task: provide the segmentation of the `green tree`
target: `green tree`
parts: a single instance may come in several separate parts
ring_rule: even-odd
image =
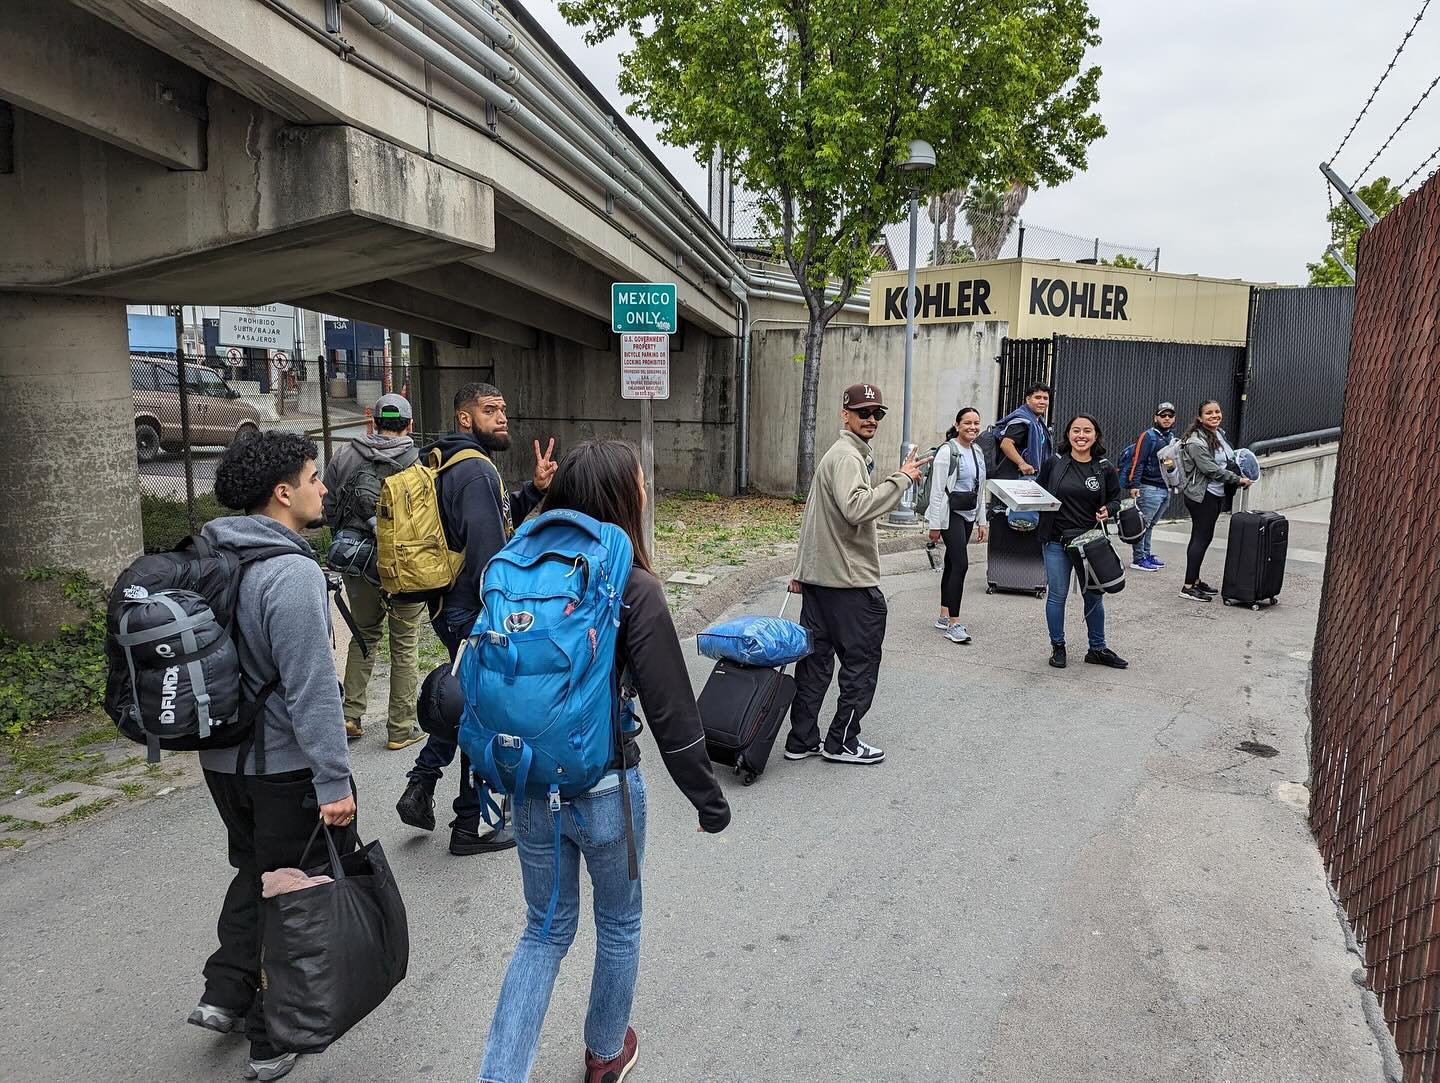
[[[625,30],[635,43],[622,57],[620,88],[671,144],[692,147],[701,162],[720,152],[733,166],[744,188],[759,198],[762,227],[798,282],[808,308],[797,463],[797,490],[807,492],[815,460],[815,422],[824,329],[875,267],[873,247],[885,225],[902,219],[913,178],[900,169],[912,139],[925,139],[937,150],[938,166],[920,180],[922,196],[981,186],[1058,184],[1085,166],[1087,146],[1105,133],[1095,107],[1100,70],[1084,66],[1086,50],[1100,41],[1086,0],[561,0],[561,12],[595,44]]]
[[[1123,253],[1117,253],[1113,259],[1102,258],[1099,264],[1124,269],[1145,269],[1145,265],[1137,258],[1129,256]]]
[[[1327,216],[1334,244],[1339,247],[1351,267],[1355,267],[1359,240],[1367,228],[1359,215],[1343,198],[1338,200]],[[1398,188],[1392,185],[1388,177],[1381,177],[1357,190],[1355,194],[1381,219],[1402,200],[1402,195]],[[1318,262],[1307,264],[1310,285],[1352,285],[1352,279],[1327,250]]]

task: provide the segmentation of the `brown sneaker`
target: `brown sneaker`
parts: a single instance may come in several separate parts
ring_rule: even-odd
[[[354,740],[363,736],[363,727],[360,719],[350,719],[346,718],[344,723],[347,740]]]
[[[389,739],[386,746],[387,750],[401,750],[427,738],[427,734],[416,725],[408,733],[402,735],[398,738],[393,737]]]
[[[638,1040],[633,1028],[627,1028],[622,1050],[617,1056],[610,1060],[602,1061],[597,1058],[587,1049],[585,1083],[621,1083],[633,1068],[638,1058]]]

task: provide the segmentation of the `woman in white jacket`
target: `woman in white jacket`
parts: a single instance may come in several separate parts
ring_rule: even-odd
[[[969,563],[967,549],[973,531],[977,531],[975,541],[986,541],[987,528],[979,513],[984,506],[985,460],[975,442],[981,431],[979,411],[967,406],[957,413],[954,426],[946,433],[946,442],[937,450],[932,468],[933,476],[927,519],[930,541],[944,541],[945,552],[941,586],[940,614],[934,625],[952,642],[962,644],[971,642],[971,636],[958,617]]]

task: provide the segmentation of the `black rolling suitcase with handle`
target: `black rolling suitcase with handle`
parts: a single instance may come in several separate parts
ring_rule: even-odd
[[[1242,510],[1231,515],[1221,596],[1224,605],[1245,605],[1257,610],[1263,605],[1276,605],[1282,587],[1288,547],[1288,519],[1277,512],[1252,512],[1248,510],[1249,489],[1243,491]]]
[[[708,754],[715,763],[732,767],[745,785],[749,785],[762,774],[796,691],[794,678],[780,668],[747,665],[723,659],[717,662],[697,701]]]

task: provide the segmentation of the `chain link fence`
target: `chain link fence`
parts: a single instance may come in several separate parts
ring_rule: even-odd
[[[1029,223],[1018,217],[935,197],[920,203],[917,242],[917,265],[926,266],[1026,257],[1032,259],[1104,264],[1152,270],[1159,270],[1160,248],[1118,243]],[[715,219],[722,233],[738,248],[772,257],[776,241],[763,224],[759,198],[736,191],[733,203],[723,202],[724,216]],[[902,269],[908,266],[909,250],[909,219],[886,226],[875,249],[884,269]]]
[[[225,365],[222,358],[199,358],[147,353],[130,355],[135,422],[135,450],[139,477],[144,543],[148,552],[167,549],[211,518],[228,513],[213,497],[216,469],[227,447],[264,431],[279,430],[305,434],[316,441],[324,467],[327,424],[333,446],[366,431],[365,409],[380,392],[366,400],[344,395],[350,374],[342,371],[321,379],[319,359],[275,368],[270,360],[248,361],[241,365]]]
[[[1311,824],[1332,883],[1364,952],[1368,984],[1375,991],[1410,1080],[1440,1079],[1440,637],[1435,618],[1440,609],[1440,482],[1434,466],[1440,391],[1433,370],[1440,343],[1440,182],[1431,179],[1364,235],[1325,579],[1314,654],[1310,697],[1312,780]],[[1377,516],[1377,497],[1397,493],[1400,506]]]

